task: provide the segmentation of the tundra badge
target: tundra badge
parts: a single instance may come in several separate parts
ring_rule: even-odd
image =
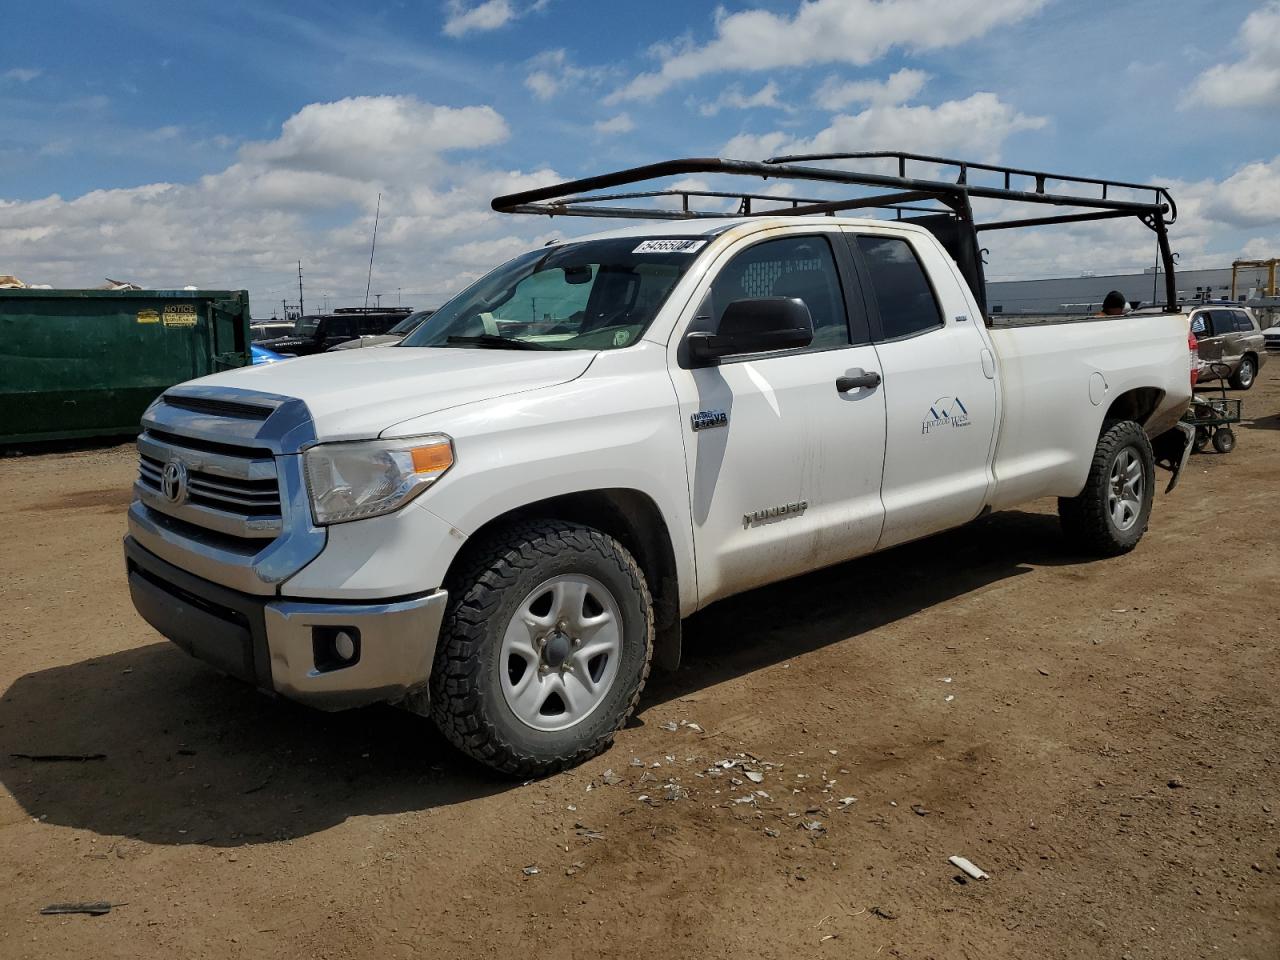
[[[691,428],[695,432],[711,428],[728,426],[728,414],[722,410],[708,410],[698,412],[691,415]]]

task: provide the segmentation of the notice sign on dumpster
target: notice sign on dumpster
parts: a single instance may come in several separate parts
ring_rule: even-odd
[[[195,326],[197,321],[196,305],[192,304],[166,304],[163,308],[162,318],[164,326],[188,327]]]

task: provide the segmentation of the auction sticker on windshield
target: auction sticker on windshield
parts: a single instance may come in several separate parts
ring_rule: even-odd
[[[708,243],[705,239],[650,239],[642,242],[634,249],[633,254],[654,253],[695,253]]]

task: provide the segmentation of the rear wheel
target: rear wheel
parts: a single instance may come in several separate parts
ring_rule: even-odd
[[[1195,437],[1193,443],[1193,451],[1198,453],[1203,452],[1210,442],[1211,438],[1211,432],[1208,427],[1200,426],[1195,427]]]
[[[1075,547],[1087,553],[1102,556],[1114,556],[1133,550],[1146,530],[1154,496],[1154,457],[1150,442],[1141,426],[1132,420],[1107,424],[1097,444],[1084,489],[1075,498],[1060,498],[1058,502],[1060,519],[1064,532]]]
[[[498,771],[518,776],[542,775],[579,763],[606,749],[634,708],[649,671],[653,642],[653,604],[643,575],[632,555],[616,540],[593,528],[555,521],[521,523],[471,550],[470,562],[450,583],[450,604],[442,630],[431,681],[431,713],[445,736],[462,751]]]
[[[1234,449],[1236,442],[1236,438],[1234,432],[1228,427],[1219,427],[1213,434],[1212,442],[1215,449],[1218,453],[1225,454],[1230,452]]]
[[[1229,382],[1232,387],[1241,390],[1247,390],[1251,388],[1255,380],[1257,368],[1255,359],[1251,356],[1245,355],[1235,375],[1231,377]]]

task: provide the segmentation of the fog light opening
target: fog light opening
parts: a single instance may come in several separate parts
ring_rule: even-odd
[[[323,673],[352,666],[359,661],[361,650],[360,634],[357,628],[349,626],[313,626],[313,653],[316,672]]]

